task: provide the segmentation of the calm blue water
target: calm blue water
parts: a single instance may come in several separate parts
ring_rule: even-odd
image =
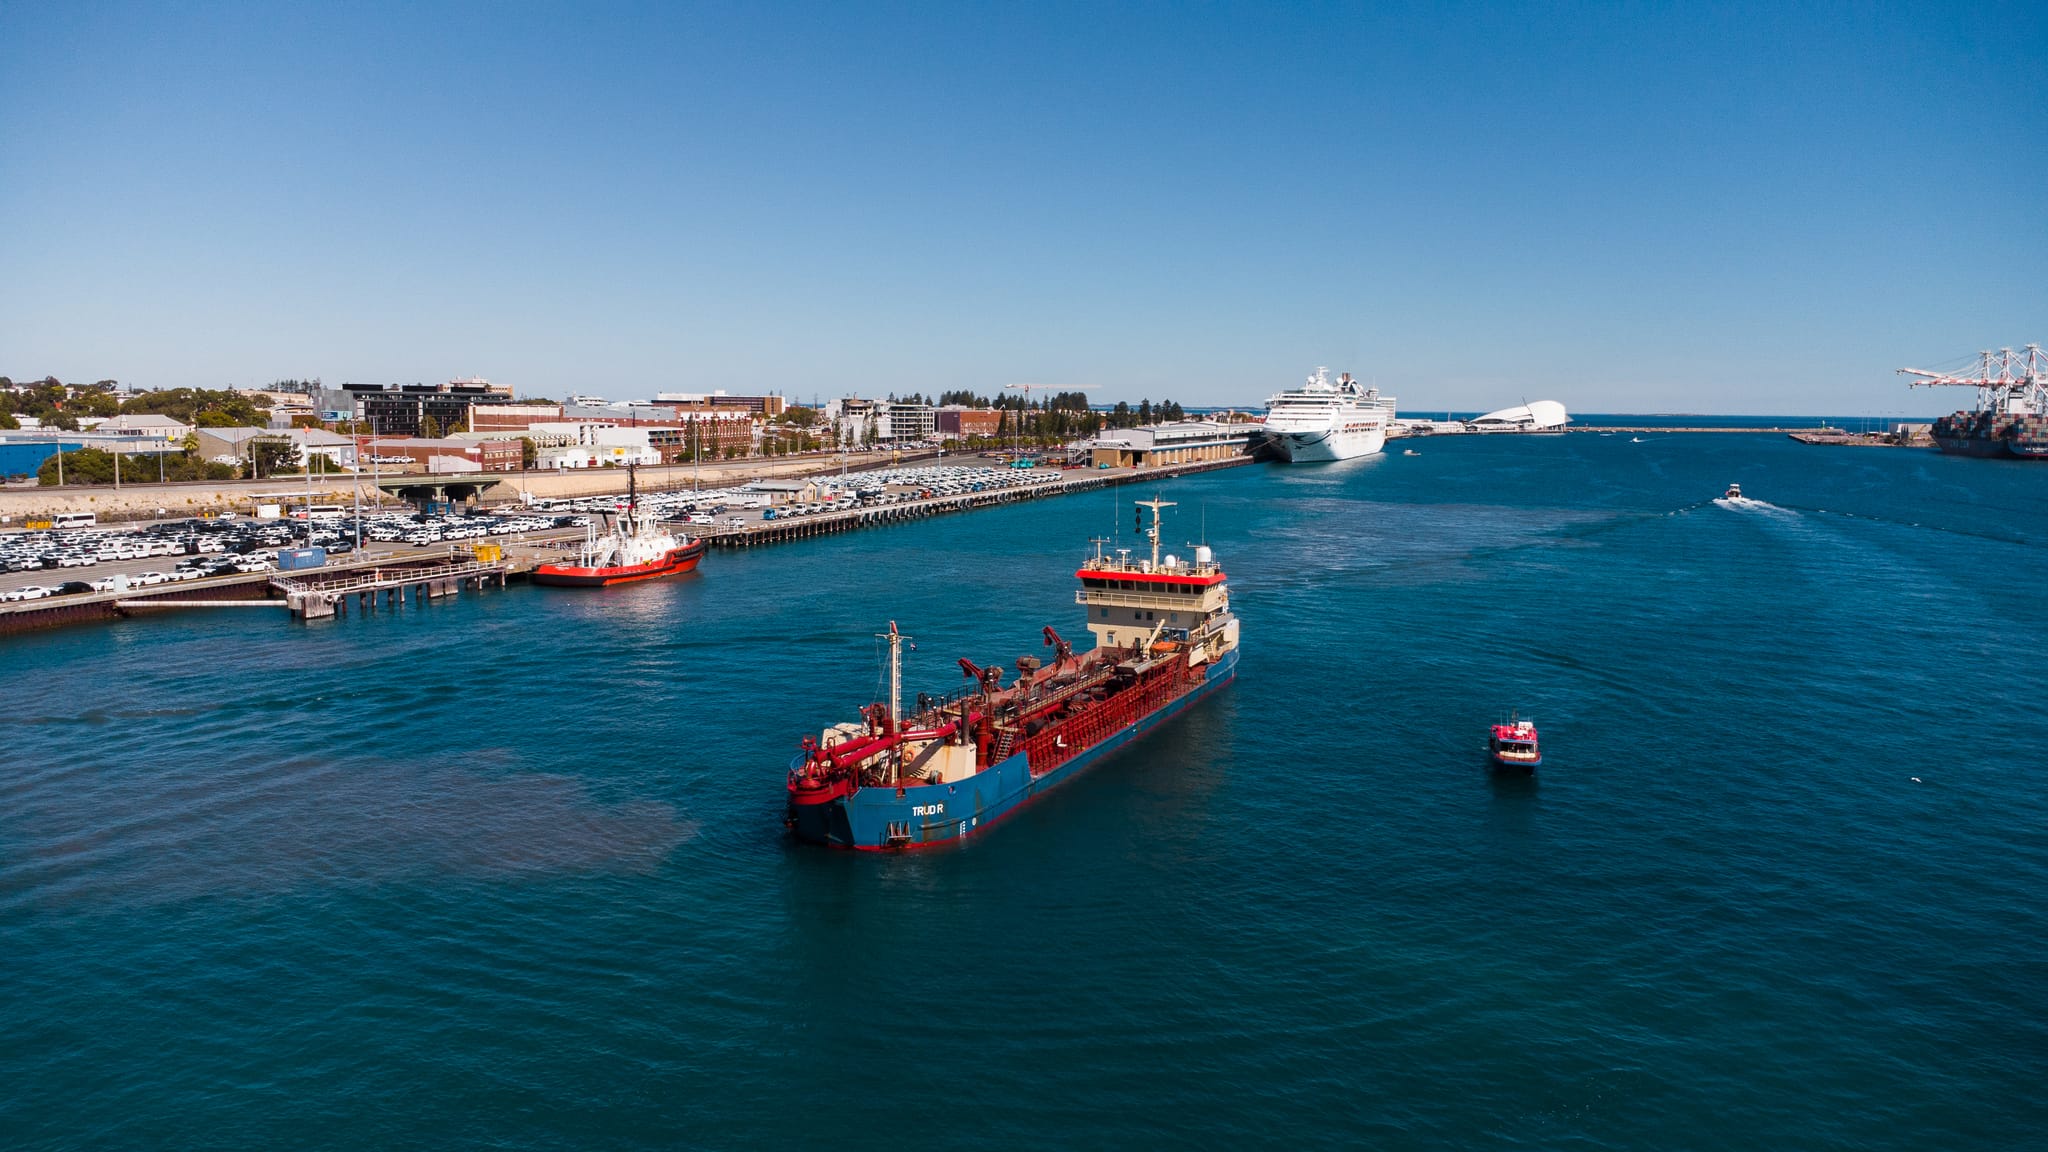
[[[1440,439],[1346,466],[1250,468],[1167,483],[1176,541],[1206,533],[1231,571],[1246,638],[1240,681],[1170,729],[960,849],[889,858],[792,847],[779,830],[781,774],[795,740],[871,698],[878,631],[892,618],[916,638],[911,687],[953,687],[955,657],[1014,660],[1049,621],[1081,636],[1070,576],[1091,532],[1129,531],[1131,491],[1078,496],[708,560],[698,577],[604,594],[518,588],[419,610],[305,626],[231,611],[34,635],[0,645],[0,1143],[19,1148],[1079,1147],[1348,1145],[1449,1148],[2039,1148],[2048,1123],[2048,795],[2037,712],[2048,693],[2048,466],[1795,444],[1779,436]],[[1540,720],[1549,761],[1536,781],[1493,779],[1480,766],[1484,726],[1512,706]],[[1709,502],[1732,479],[1774,506],[1736,511]]]

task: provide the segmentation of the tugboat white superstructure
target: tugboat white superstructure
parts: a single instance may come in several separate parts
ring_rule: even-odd
[[[1346,372],[1333,382],[1327,368],[1318,368],[1302,387],[1269,397],[1265,423],[1266,448],[1288,462],[1336,461],[1381,452],[1395,409],[1395,398],[1381,396],[1376,389],[1363,387]]]

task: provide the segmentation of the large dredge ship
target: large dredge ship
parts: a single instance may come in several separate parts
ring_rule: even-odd
[[[1935,420],[1930,434],[1943,452],[1974,456],[2048,459],[2048,356],[2038,344],[2028,344],[2018,353],[2009,348],[1979,352],[1973,374],[1952,374],[1903,367],[1899,373],[1915,377],[1910,386],[1954,386],[1975,388],[1978,394],[1975,410],[1959,411]]]
[[[1192,560],[1160,554],[1160,511],[1170,502],[1139,501],[1152,510],[1149,558],[1131,559],[1128,548],[1105,555],[1101,542],[1076,574],[1095,649],[1077,655],[1051,626],[1042,631],[1050,663],[1028,655],[1016,661],[1017,677],[1005,687],[1005,668],[959,660],[970,686],[936,699],[922,694],[908,715],[900,707],[902,635],[890,624],[889,700],[864,707],[859,721],[836,725],[803,742],[787,776],[787,825],[799,840],[858,849],[914,848],[966,838],[1155,728],[1234,678],[1240,624],[1230,609],[1225,576],[1207,545],[1195,548]]]

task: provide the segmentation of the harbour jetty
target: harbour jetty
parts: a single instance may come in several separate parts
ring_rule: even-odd
[[[1039,485],[926,498],[879,508],[853,508],[798,520],[751,523],[742,528],[715,529],[702,535],[713,547],[740,548],[771,544],[1015,502],[1088,491],[1141,479],[1160,479],[1252,464],[1250,455],[1224,459],[1142,469],[1076,471]]]
[[[313,620],[421,605],[442,597],[500,587],[527,578],[538,565],[558,560],[584,538],[581,527],[530,532],[492,543],[447,546],[431,552],[395,548],[358,554],[310,570],[237,573],[184,582],[0,604],[0,636],[58,625],[153,615],[164,611],[263,606],[285,609],[293,620]],[[688,528],[714,548],[733,549],[767,546],[859,529],[906,523],[934,516],[1088,491],[1125,483],[1155,481],[1253,463],[1249,455],[1143,467],[1039,469],[1032,483],[983,490],[936,494],[879,506],[858,505],[799,518],[757,519]]]

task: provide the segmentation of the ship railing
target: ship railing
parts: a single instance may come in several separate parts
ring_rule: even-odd
[[[1030,774],[1035,777],[1050,771],[1105,740],[1116,731],[1145,717],[1191,690],[1197,682],[1174,673],[1152,675],[1094,707],[1039,731],[1022,742]]]
[[[927,693],[918,693],[916,711],[904,719],[903,727],[907,729],[919,729],[933,727],[957,716],[957,704],[962,700],[979,693],[979,686],[969,685],[934,696]]]
[[[1081,605],[1097,604],[1115,606],[1158,608],[1179,611],[1200,611],[1206,603],[1209,589],[1205,587],[1200,594],[1180,596],[1164,596],[1124,591],[1077,589],[1075,593],[1075,603]]]

